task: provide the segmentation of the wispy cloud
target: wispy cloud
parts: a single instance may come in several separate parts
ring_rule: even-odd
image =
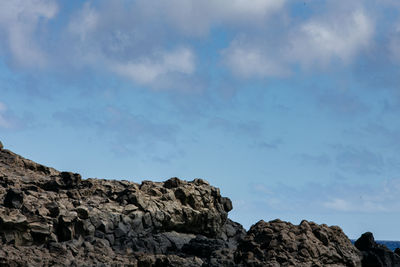
[[[333,5],[328,3],[323,4],[326,8],[303,21],[294,20],[290,21],[282,19],[279,29],[273,28],[260,32],[256,31],[236,36],[227,49],[223,50],[223,61],[232,71],[236,75],[243,78],[259,77],[278,77],[290,75],[295,66],[300,66],[304,69],[313,70],[328,67],[333,64],[350,65],[361,52],[366,51],[374,45],[373,40],[375,32],[375,22],[360,4],[350,4],[340,0]]]
[[[1,38],[2,45],[8,48],[11,52],[12,58],[15,63],[22,66],[33,67],[44,66],[48,60],[47,55],[43,49],[39,46],[39,38],[36,38],[41,35],[40,28],[41,24],[45,24],[50,19],[54,18],[58,9],[56,2],[51,0],[18,0],[14,1],[1,1],[0,6],[0,34],[4,35],[5,38]]]
[[[288,75],[290,71],[287,65],[285,65],[283,58],[279,58],[279,51],[272,51],[265,47],[264,45],[255,43],[246,37],[239,37],[232,42],[228,48],[222,51],[223,60],[225,65],[237,76],[243,78],[259,77],[259,78],[275,76],[279,77]]]
[[[208,33],[211,29],[217,25],[228,25],[258,27],[272,14],[281,10],[284,6],[286,0],[257,0],[250,3],[244,0],[225,0],[217,1],[207,0],[203,1],[189,0],[175,0],[167,2],[153,2],[150,6],[147,1],[142,1],[142,6],[145,10],[152,9],[153,15],[158,14],[165,17],[167,22],[171,23],[171,25],[179,30],[183,33],[190,36],[203,36]]]
[[[170,52],[162,52],[156,53],[150,58],[140,58],[136,61],[130,62],[121,62],[111,63],[110,66],[111,70],[121,75],[129,78],[136,82],[143,84],[152,84],[161,77],[173,73],[177,73],[189,75],[195,71],[195,65],[194,54],[190,49],[184,48],[180,48]]]
[[[343,63],[347,64],[352,61],[357,54],[370,46],[374,32],[374,23],[363,9],[358,9],[345,11],[341,10],[337,10],[329,14],[325,14],[321,17],[313,18],[301,25],[291,38],[291,48],[289,52],[295,61],[297,60],[306,67],[311,67],[315,64],[325,66],[335,60],[339,60]]]

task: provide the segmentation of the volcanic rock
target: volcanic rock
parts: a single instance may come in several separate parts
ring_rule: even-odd
[[[18,189],[12,189],[12,188],[8,190],[4,198],[4,205],[5,207],[18,209],[22,206],[23,202],[23,193]]]
[[[338,226],[318,225],[312,222],[308,222],[304,220],[297,226],[290,223],[277,220],[268,222],[260,221],[251,227],[247,234],[239,244],[235,254],[235,263],[246,266],[314,266],[361,266],[360,252],[355,248],[347,237]]]
[[[140,184],[122,180],[83,179],[79,174],[68,172],[61,172],[26,159],[6,149],[0,149],[0,266],[189,266],[361,266],[361,254],[338,227],[330,227],[304,221],[298,226],[277,220],[267,223],[261,220],[246,233],[241,225],[228,219],[228,213],[232,208],[232,202],[227,198],[221,196],[219,189],[209,185],[207,181],[198,178],[188,182],[174,177],[164,182],[143,181]]]
[[[383,267],[400,266],[400,256],[396,253],[392,251],[382,244],[378,244],[375,242],[373,234],[370,232],[366,232],[355,242],[355,246],[363,253],[362,265],[366,267]]]

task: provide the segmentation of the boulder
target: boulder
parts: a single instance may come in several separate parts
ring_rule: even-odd
[[[235,253],[235,263],[242,266],[329,266],[361,266],[361,256],[359,251],[355,248],[347,237],[338,226],[329,227],[325,225],[319,225],[312,222],[302,221],[300,225],[294,225],[290,223],[279,220],[265,222],[261,220],[250,228],[243,240],[239,242],[238,248]]]
[[[400,256],[396,253],[387,248],[385,245],[379,244],[375,242],[373,234],[371,232],[367,232],[362,234],[360,238],[356,240],[355,245],[362,253],[362,262],[363,266],[368,267],[381,267],[400,266]]]

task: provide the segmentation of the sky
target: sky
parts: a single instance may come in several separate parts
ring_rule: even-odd
[[[357,238],[366,231],[372,231],[378,240],[400,240],[400,154],[400,2],[395,0],[301,0],[116,0],[112,1],[0,0],[0,139],[6,148],[33,160],[57,169],[81,173],[84,178],[123,179],[138,182],[145,180],[162,181],[174,176],[187,180],[202,178],[221,189],[222,195],[231,198],[234,208],[228,216],[248,228],[261,219],[267,221],[277,218],[297,224],[304,219],[330,225],[339,225],[350,238]]]

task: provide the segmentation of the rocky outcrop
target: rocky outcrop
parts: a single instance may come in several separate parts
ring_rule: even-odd
[[[362,265],[366,267],[385,267],[400,266],[400,257],[397,253],[392,251],[385,246],[381,244],[377,244],[374,239],[372,232],[366,232],[355,242],[355,246],[362,252],[363,257],[362,261]]]
[[[361,266],[360,253],[352,244],[340,228],[335,226],[329,227],[326,225],[318,225],[312,222],[303,221],[297,226],[290,223],[277,220],[269,222],[261,221],[251,227],[246,236],[240,243],[235,254],[235,262],[247,266],[271,266],[269,267],[281,266]]]
[[[8,150],[0,148],[0,266],[190,266],[360,266],[361,260],[360,253],[338,227],[330,227],[304,221],[298,226],[277,220],[268,223],[261,221],[254,225],[247,233],[241,225],[228,219],[228,212],[233,208],[230,199],[221,196],[219,189],[209,185],[205,180],[184,181],[177,178],[172,178],[164,182],[143,181],[139,184],[127,181],[92,179],[84,179],[78,174],[67,172],[61,172],[26,159]]]
[[[245,232],[241,225],[233,222],[227,218],[228,212],[233,208],[230,199],[221,196],[219,189],[211,186],[205,180],[197,179],[189,182],[174,178],[161,182],[144,181],[140,185],[132,182],[94,179],[83,180],[79,174],[58,171],[33,162],[2,148],[0,152],[0,236],[2,244],[0,251],[0,265],[25,265],[29,262],[39,265],[72,265],[79,266],[104,264],[108,265],[128,264],[142,266],[156,265],[161,266],[199,266],[213,262],[217,265],[224,255],[218,251],[233,250]],[[197,248],[215,244],[212,248],[200,254]]]

